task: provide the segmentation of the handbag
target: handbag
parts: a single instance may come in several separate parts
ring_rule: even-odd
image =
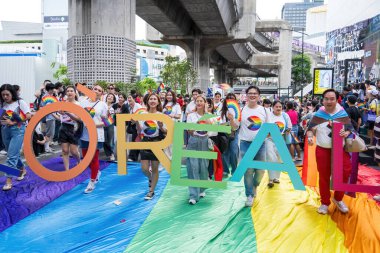
[[[367,121],[370,122],[375,122],[376,118],[376,113],[371,111],[368,112]]]
[[[354,134],[353,135],[354,138],[346,138],[344,148],[346,152],[351,152],[349,153],[356,152],[363,152],[367,150],[367,147],[363,139],[358,136],[360,135]]]

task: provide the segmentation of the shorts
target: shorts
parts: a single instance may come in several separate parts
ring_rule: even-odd
[[[299,127],[298,125],[293,125],[291,131],[291,144],[299,144],[300,142],[298,137]]]
[[[374,128],[375,122],[373,121],[367,121],[368,123],[368,130],[374,130]]]
[[[157,157],[154,154],[152,150],[141,150],[140,153],[141,160],[158,161]],[[142,140],[142,142],[156,142],[161,140],[161,138],[157,136],[158,137],[146,137],[144,136]]]
[[[74,137],[75,132],[74,129],[74,125],[65,123],[62,123],[61,128],[60,126],[58,141],[60,143],[68,143],[74,145],[78,145],[79,141],[79,139]]]
[[[46,136],[49,137],[53,137],[55,133],[55,120],[53,119],[51,120],[46,121]]]

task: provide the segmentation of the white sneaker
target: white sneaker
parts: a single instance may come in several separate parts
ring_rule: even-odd
[[[245,204],[246,207],[252,207],[254,201],[254,197],[250,196],[248,196],[246,201]]]
[[[338,201],[333,198],[332,200],[334,204],[335,203],[338,209],[343,213],[348,213],[349,211],[348,207],[346,205],[343,201]]]
[[[91,193],[95,188],[95,182],[91,180],[90,180],[84,192],[86,194]]]
[[[325,205],[322,204],[318,209],[317,211],[318,213],[323,215],[328,214],[328,207],[329,206]]]
[[[109,159],[109,161],[115,161],[115,157],[114,154],[112,154]]]
[[[129,162],[133,162],[133,160],[129,158],[128,161]]]
[[[45,153],[52,153],[54,151],[52,149],[48,148],[49,149],[45,149]]]
[[[95,183],[98,183],[100,181],[101,171],[99,170],[97,174],[97,176],[95,180]]]
[[[376,201],[380,201],[380,195],[377,195],[372,198]]]
[[[7,155],[7,152],[5,150],[1,150],[0,153],[0,155]]]
[[[206,193],[204,192],[200,193],[199,196],[200,198],[204,198],[206,195]]]
[[[197,203],[195,199],[189,199],[189,204],[191,205],[195,205]]]

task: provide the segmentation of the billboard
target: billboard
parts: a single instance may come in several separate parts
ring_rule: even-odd
[[[316,68],[314,69],[313,88],[313,95],[320,95],[327,89],[332,88],[333,80],[333,73],[334,69],[332,68]]]

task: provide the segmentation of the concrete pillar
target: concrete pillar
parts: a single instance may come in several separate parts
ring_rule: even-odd
[[[291,84],[291,73],[292,45],[292,31],[288,30],[285,30],[281,29],[280,31],[279,50],[279,84],[280,88],[286,88],[290,86]]]
[[[193,67],[197,70],[198,76],[198,85],[200,89],[204,92],[207,92],[207,88],[209,87],[210,81],[210,53],[208,49],[206,49],[202,46],[202,42],[199,36],[195,36],[194,40],[193,41],[193,47],[191,52],[188,52],[188,56],[190,56],[192,61]]]
[[[68,52],[68,76],[74,82],[95,82],[98,80],[104,80],[110,82],[122,81],[127,82],[131,82],[132,71],[135,67],[136,61],[135,26],[136,0],[115,0],[111,1],[93,0],[69,0],[69,29]]]

